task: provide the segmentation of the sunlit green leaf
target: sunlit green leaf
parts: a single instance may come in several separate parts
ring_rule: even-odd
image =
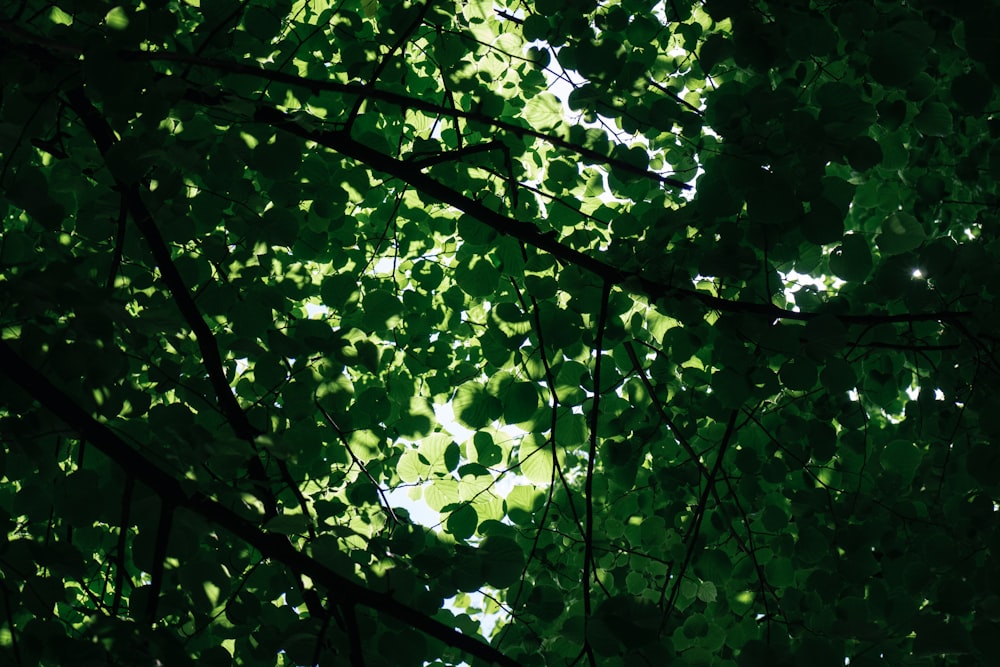
[[[532,128],[540,131],[554,128],[562,122],[562,107],[559,99],[549,93],[544,93],[532,97],[527,101],[522,115]]]
[[[529,480],[537,484],[545,484],[552,480],[555,462],[549,445],[533,446],[527,443],[522,443],[519,452],[519,471]]]

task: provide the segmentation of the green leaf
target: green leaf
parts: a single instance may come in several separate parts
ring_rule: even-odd
[[[700,583],[697,595],[698,599],[706,603],[711,603],[716,601],[717,597],[717,589],[714,583],[710,581],[705,581]]]
[[[883,469],[899,474],[904,480],[911,480],[920,464],[923,456],[921,451],[914,443],[901,440],[896,440],[889,443],[881,454],[880,461]]]
[[[110,29],[118,31],[126,29],[130,22],[129,16],[121,6],[116,6],[107,12],[104,18],[105,23]]]
[[[834,249],[830,257],[830,268],[836,276],[846,281],[860,282],[867,278],[873,267],[873,261],[869,244],[860,234],[846,234],[843,239],[841,245]]]
[[[731,574],[732,564],[730,558],[724,551],[717,549],[711,549],[703,552],[695,562],[695,568],[697,573],[705,580],[722,582]]]
[[[464,504],[457,509],[451,512],[446,522],[446,528],[448,532],[458,540],[466,540],[474,534],[478,525],[478,516],[474,507],[470,504]]]
[[[525,561],[524,549],[514,540],[506,537],[491,535],[485,539],[480,549],[484,560],[483,569],[485,580],[489,585],[499,589],[509,588],[520,580]]]
[[[774,532],[782,530],[788,523],[786,514],[776,506],[770,505],[765,507],[761,517],[761,522],[766,530]]]
[[[882,161],[883,155],[882,150],[878,142],[870,137],[862,136],[854,139],[849,146],[847,152],[847,157],[850,164],[855,170],[864,171],[876,166]]]
[[[503,451],[494,441],[490,434],[483,431],[479,431],[474,436],[473,441],[476,452],[478,462],[483,465],[488,467],[500,463],[503,459]]]
[[[951,83],[951,93],[956,102],[967,112],[977,114],[983,111],[992,97],[992,84],[987,77],[976,71],[971,71],[954,78]]]
[[[897,254],[913,250],[920,246],[926,238],[926,234],[922,226],[913,215],[903,212],[896,212],[887,217],[883,222],[880,229],[880,233],[877,238],[877,244],[880,251],[886,254]]]
[[[929,102],[924,104],[920,111],[914,119],[914,126],[924,135],[940,137],[946,136],[952,132],[952,116],[947,106],[939,102]]]
[[[474,218],[468,215],[464,215],[457,220],[457,231],[463,242],[476,246],[481,246],[492,245],[497,237],[497,233],[493,228]]]
[[[267,8],[255,5],[253,5],[247,8],[243,18],[243,24],[247,31],[256,38],[265,42],[269,42],[276,34],[280,30],[281,24],[280,15]]]
[[[563,119],[563,110],[559,99],[550,93],[543,93],[531,97],[525,105],[522,115],[532,129],[539,131],[548,130],[559,126]]]
[[[505,502],[507,513],[511,520],[518,524],[525,525],[530,525],[532,514],[541,506],[542,495],[535,487],[521,486],[515,486],[506,497]]]
[[[911,81],[924,67],[924,53],[918,40],[896,31],[884,31],[871,36],[868,45],[868,52],[870,60],[869,69],[873,78],[879,83],[891,87],[902,87]]]
[[[779,588],[791,586],[794,582],[794,572],[791,560],[787,558],[776,558],[771,560],[765,565],[764,570],[765,575],[769,584]]]
[[[728,368],[724,368],[712,376],[712,390],[719,398],[724,408],[731,409],[737,408],[750,396],[750,387],[745,377],[739,373]]]
[[[528,420],[533,416],[539,405],[538,391],[534,383],[520,382],[515,382],[508,387],[502,400],[503,406],[503,415],[506,422],[510,424],[514,424]]]
[[[549,23],[545,16],[537,14],[533,14],[525,19],[523,26],[523,33],[525,40],[532,41],[543,39],[549,31]]]
[[[828,360],[820,373],[820,379],[823,385],[829,392],[834,393],[845,392],[854,388],[856,384],[856,376],[852,367],[846,360],[838,358],[834,358]]]
[[[484,427],[500,415],[500,402],[486,391],[484,387],[478,383],[467,383],[460,386],[453,400],[453,408],[459,421],[467,427],[475,429]]]
[[[467,264],[460,264],[455,271],[455,278],[461,289],[471,296],[480,298],[491,296],[496,292],[500,276],[499,271],[485,258],[475,257]]]
[[[807,359],[801,358],[799,359],[791,360],[783,364],[779,373],[782,383],[789,389],[796,391],[805,391],[811,389],[816,382],[817,372],[816,366]]]
[[[686,637],[691,638],[703,637],[707,634],[709,626],[707,620],[703,614],[692,614],[684,621],[683,628],[683,632]]]
[[[810,211],[804,215],[802,223],[802,232],[806,240],[819,245],[823,245],[839,241],[844,235],[844,216],[837,206],[828,200],[824,198],[810,203]]]
[[[546,484],[552,481],[554,466],[555,462],[550,447],[546,445],[538,446],[533,443],[522,443],[518,454],[519,470],[527,479],[536,484]]]
[[[362,304],[364,321],[377,330],[392,329],[398,326],[401,321],[400,317],[403,311],[403,306],[395,296],[383,290],[374,290],[364,296]]]

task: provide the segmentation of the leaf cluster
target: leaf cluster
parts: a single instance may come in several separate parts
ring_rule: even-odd
[[[991,3],[632,0],[576,2],[354,0],[51,2],[22,0],[0,10],[0,656],[2,664],[531,665],[960,665],[983,664],[996,655],[1000,587],[992,568],[1000,487],[997,336],[998,215],[1000,55],[991,31],[999,12]]]

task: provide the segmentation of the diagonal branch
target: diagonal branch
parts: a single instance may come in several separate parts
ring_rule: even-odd
[[[686,546],[685,555],[678,572],[668,577],[661,592],[661,603],[668,582],[673,582],[670,594],[663,609],[659,630],[661,634],[668,618],[675,608],[677,597],[680,591],[680,585],[684,578],[695,552],[702,522],[707,512],[707,506],[708,498],[714,487],[725,455],[729,447],[736,430],[736,421],[740,410],[733,410],[727,423],[713,468],[705,482],[705,486],[700,497],[695,516],[685,537]]]
[[[255,438],[260,432],[250,422],[245,412],[238,402],[226,378],[217,341],[193,299],[173,261],[170,251],[158,229],[148,208],[142,200],[138,186],[135,182],[128,182],[109,168],[123,199],[123,211],[127,209],[151,251],[171,295],[186,322],[194,334],[202,357],[202,362],[214,391],[218,405],[237,437],[247,441],[256,452]],[[116,145],[117,140],[112,129],[81,88],[75,88],[67,94],[71,106],[80,118],[103,156]],[[274,494],[270,487],[264,465],[256,454],[248,460],[248,474],[258,489],[269,516],[276,516],[279,512]],[[278,467],[282,480],[294,494],[306,517],[310,512],[304,497],[284,462],[278,460]]]
[[[655,400],[657,393],[639,359],[631,342],[625,341],[624,347],[633,367],[652,399],[651,403],[669,429],[671,433],[699,470],[705,479],[709,479],[709,472],[706,466],[687,439],[659,401]]]
[[[553,236],[546,236],[533,226],[501,215],[451,189],[413,167],[352,140],[345,134],[308,130],[277,109],[260,105],[255,116],[256,120],[267,123],[356,159],[373,168],[401,179],[435,198],[473,216],[503,234],[508,234],[596,275],[602,280],[648,297],[652,300],[686,298],[699,302],[706,308],[721,312],[753,315],[773,320],[809,321],[819,314],[788,310],[769,304],[729,300],[689,288],[682,288],[649,279],[637,272],[626,272],[562,244]],[[215,69],[222,72],[246,75],[299,87],[317,94],[324,91],[363,96],[409,109],[482,123],[521,137],[530,137],[576,153],[580,156],[685,189],[691,188],[687,184],[655,174],[551,135],[493,118],[479,112],[443,107],[435,103],[359,84],[346,84],[329,80],[318,80],[265,69],[255,65],[160,51],[121,51],[120,58],[153,62],[175,62]],[[955,322],[973,316],[970,312],[943,311],[893,315],[887,314],[835,315],[844,325],[869,325],[928,321]],[[0,21],[0,31],[41,51],[38,46],[60,46],[37,55],[52,60],[52,53],[83,54],[76,46],[50,45],[51,40],[28,32],[9,22]],[[185,95],[204,104],[220,104],[225,102],[225,95],[208,95],[201,91],[190,88]]]
[[[376,82],[381,76],[396,53],[411,36],[423,21],[431,5],[432,0],[425,0],[408,26],[402,30],[397,40],[384,55],[372,73],[368,80],[363,86],[368,90],[373,90]],[[344,124],[345,130],[349,132],[361,109],[361,108],[368,95],[362,95],[357,97]]]
[[[310,129],[295,121],[292,116],[272,107],[259,105],[254,116],[255,121],[266,123],[363,163],[371,168],[398,178],[422,192],[471,216],[503,235],[508,235],[551,254],[563,263],[574,265],[610,284],[647,297],[652,301],[690,299],[709,309],[725,313],[755,315],[772,321],[783,320],[810,321],[822,313],[786,310],[771,304],[730,300],[690,288],[682,288],[650,279],[636,271],[625,271],[562,243],[552,233],[544,233],[536,226],[504,215],[451,188],[423,172],[414,165],[382,153],[352,139],[344,133]],[[835,315],[844,325],[863,325],[925,321],[952,322],[972,316],[969,312],[943,311],[894,315],[885,314]]]
[[[246,519],[217,501],[200,492],[189,492],[181,483],[130,446],[105,425],[97,421],[67,395],[21,358],[6,340],[0,340],[0,370],[38,402],[136,479],[151,488],[163,502],[176,508],[186,508],[236,536],[268,558],[283,564],[292,571],[306,575],[346,602],[363,606],[386,615],[489,664],[496,664],[505,667],[519,667],[520,663],[471,636],[462,633],[398,601],[388,594],[374,591],[337,573],[301,551],[283,536],[263,531],[255,522]]]
[[[137,183],[128,183],[120,174],[111,171],[131,216],[150,249],[162,277],[185,321],[195,336],[204,365],[220,408],[239,438],[252,442],[259,433],[251,424],[235,397],[226,378],[217,342],[189,292],[171,256],[170,250],[156,226],[151,213],[142,200]],[[70,105],[81,120],[103,157],[114,147],[117,141],[113,131],[99,111],[88,98],[82,88],[74,88],[67,93]]]
[[[391,504],[385,491],[354,451],[347,436],[326,409],[321,406],[318,399],[314,398],[315,407],[320,411],[326,421],[334,430],[352,460],[367,478],[377,492],[384,511],[391,521],[395,524],[401,523]]]
[[[498,119],[475,110],[466,111],[458,108],[444,107],[426,100],[372,87],[367,84],[346,84],[331,80],[318,80],[266,69],[254,65],[159,51],[127,51],[120,54],[122,58],[136,60],[174,62],[205,67],[228,73],[246,75],[305,89],[313,93],[332,92],[349,95],[355,95],[430,114],[459,118],[483,124],[512,134],[520,138],[528,137],[540,140],[554,146],[577,154],[596,163],[606,164],[639,176],[656,180],[670,186],[685,190],[690,189],[690,185],[680,180],[658,174],[550,134]]]

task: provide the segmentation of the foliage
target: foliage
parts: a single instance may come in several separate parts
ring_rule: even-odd
[[[997,338],[998,220],[1000,48],[992,33],[1000,11],[993,2],[579,1],[221,0],[6,2],[1,23],[0,452],[0,659],[4,664],[401,665],[844,665],[973,665],[999,654],[1000,582],[994,569],[1000,484]],[[440,518],[421,527],[399,503],[403,491]],[[451,407],[464,432],[437,415]]]

